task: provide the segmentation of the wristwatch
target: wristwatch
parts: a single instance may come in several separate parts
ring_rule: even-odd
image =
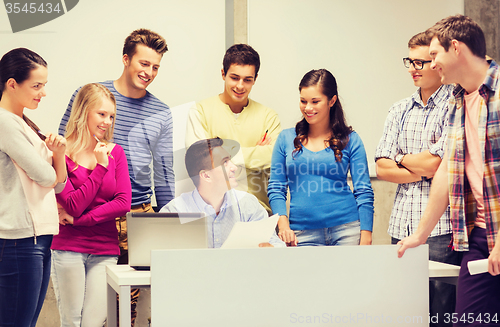
[[[396,155],[394,159],[397,164],[398,165],[402,165],[401,163],[405,155],[406,154],[401,154],[401,153],[397,155]]]

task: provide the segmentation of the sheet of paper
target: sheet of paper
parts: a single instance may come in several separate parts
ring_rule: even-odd
[[[470,261],[467,263],[470,275],[474,275],[487,272],[488,270],[488,259],[481,259],[483,260],[478,260]]]
[[[221,247],[222,248],[253,248],[258,247],[260,243],[264,243],[269,242],[277,224],[279,216],[276,214],[268,218],[259,221],[245,222],[237,222],[233,227],[228,237]]]

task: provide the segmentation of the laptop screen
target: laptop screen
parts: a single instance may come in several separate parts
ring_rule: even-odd
[[[134,268],[142,269],[146,269],[150,267],[151,259],[151,250],[164,249],[194,249],[207,248],[206,213],[152,213],[130,212],[127,215],[127,229],[128,245],[129,265]]]

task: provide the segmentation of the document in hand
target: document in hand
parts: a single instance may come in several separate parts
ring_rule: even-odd
[[[279,218],[278,213],[266,219],[249,222],[237,222],[233,227],[228,237],[221,247],[222,248],[232,249],[237,248],[253,248],[258,247],[260,243],[264,243],[269,242],[271,237],[274,232]]]
[[[476,260],[470,261],[467,263],[470,275],[474,275],[483,273],[488,272],[488,259],[482,259],[480,260]]]

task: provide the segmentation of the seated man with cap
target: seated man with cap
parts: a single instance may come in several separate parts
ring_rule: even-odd
[[[190,146],[186,152],[185,159],[186,169],[196,188],[192,192],[184,193],[171,201],[159,211],[162,212],[203,212],[207,214],[208,248],[218,248],[222,246],[236,222],[247,222],[260,220],[268,218],[268,213],[260,204],[255,196],[246,192],[235,189],[237,183],[235,178],[238,167],[231,162],[231,157],[239,151],[239,145],[236,141],[217,138],[198,140]],[[274,232],[269,242],[259,244],[259,247],[286,247],[285,243],[279,239]]]

